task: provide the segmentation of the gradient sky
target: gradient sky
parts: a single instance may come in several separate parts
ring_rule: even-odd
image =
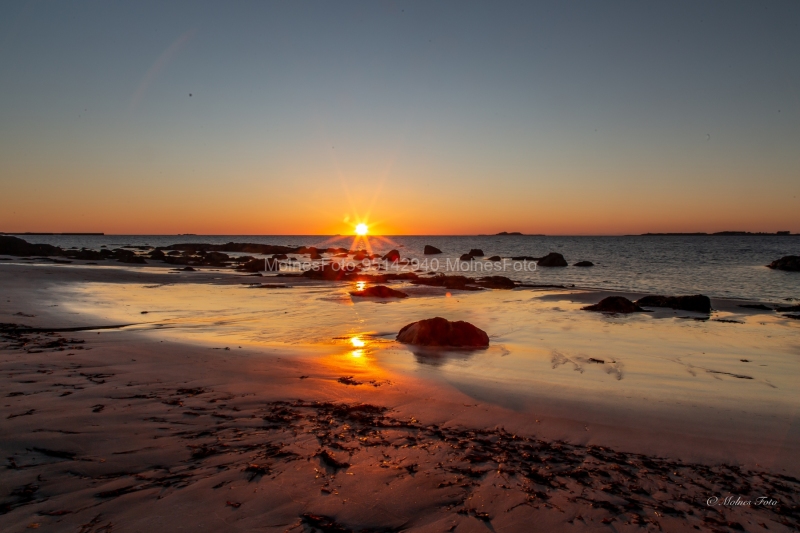
[[[800,2],[690,2],[339,2],[132,2],[0,2],[0,231],[97,231],[109,233],[286,234],[351,233],[355,223],[368,217],[372,231],[390,234],[468,234],[507,231],[554,234],[616,234],[652,231],[800,230]]]

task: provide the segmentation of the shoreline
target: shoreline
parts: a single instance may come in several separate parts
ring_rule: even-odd
[[[605,528],[720,531],[756,530],[761,522],[774,532],[800,528],[800,437],[794,425],[763,417],[758,410],[736,415],[736,423],[726,422],[725,407],[699,406],[690,420],[673,407],[652,402],[634,412],[621,401],[626,389],[593,397],[588,381],[515,383],[507,379],[499,390],[491,373],[477,382],[458,357],[450,364],[419,353],[415,364],[406,349],[375,337],[375,347],[356,358],[344,340],[326,344],[240,343],[224,329],[219,337],[181,337],[183,330],[128,328],[57,333],[6,331],[0,357],[0,381],[6,394],[0,414],[0,450],[7,459],[0,525],[23,530],[32,524],[59,529],[103,528],[132,532],[165,527],[204,531],[275,530],[385,531],[386,527],[414,531],[478,530],[527,531],[532,519],[551,531],[583,531]],[[135,286],[161,287],[147,290],[210,290],[255,297],[260,309],[316,295],[330,299],[353,283],[306,280],[285,291],[249,291],[242,283],[265,279],[213,269],[171,274],[168,266],[3,265],[1,315],[21,324],[47,328],[111,325],[125,301],[134,306],[130,315],[140,314]],[[564,323],[565,301],[599,300],[603,293],[572,290],[467,291],[441,302],[464,300],[468,310],[529,294],[542,307],[543,323]],[[584,313],[579,330],[625,326],[629,336],[648,324],[670,324],[670,313],[620,321]],[[81,285],[118,287],[126,299],[89,291],[89,313],[64,304],[76,294],[62,289]],[[762,497],[776,498],[776,506],[707,505],[708,497]],[[423,287],[401,305],[426,305],[434,293],[443,298],[446,289]],[[405,307],[366,302],[352,304],[355,311],[399,313]],[[490,348],[488,361],[506,361],[520,340]],[[148,322],[169,320],[150,304]],[[582,363],[570,351],[559,369]],[[194,314],[191,302],[183,300],[180,316]],[[342,309],[337,296],[319,309]],[[756,310],[739,309],[743,316],[759,316]],[[96,309],[115,311],[104,320]]]

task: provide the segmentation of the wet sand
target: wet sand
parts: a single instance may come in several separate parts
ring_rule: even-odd
[[[571,343],[603,344],[575,332],[614,330],[614,348],[674,334],[680,319],[617,321],[571,313],[588,294],[570,293],[498,292],[430,300],[427,292],[400,304],[359,303],[363,315],[376,315],[389,331],[408,309],[458,313],[501,316],[497,301],[533,296],[541,323],[531,325],[544,344],[541,363],[552,371],[546,381],[491,385],[507,375],[499,371],[482,380],[475,376],[514,357],[530,339],[519,333],[495,336],[498,351],[470,357],[460,354],[414,354],[388,340],[368,319],[329,342],[287,343],[285,338],[241,337],[241,330],[213,322],[220,316],[253,319],[239,307],[228,313],[213,312],[198,323],[191,303],[171,314],[155,305],[140,310],[141,286],[188,286],[202,296],[205,289],[240,291],[254,279],[214,271],[174,274],[165,269],[2,265],[0,321],[47,329],[145,322],[149,325],[107,330],[27,333],[6,327],[0,358],[3,394],[0,447],[7,464],[0,486],[0,526],[9,532],[34,527],[56,531],[147,531],[172,529],[198,531],[642,531],[793,531],[800,527],[796,398],[774,374],[754,375],[749,380],[702,371],[722,395],[750,394],[762,404],[730,414],[700,394],[695,417],[654,400],[638,410],[608,392],[621,383],[637,383],[632,374],[619,381],[603,364],[589,362]],[[277,329],[290,328],[276,313],[293,298],[313,296],[334,307],[320,311],[320,336],[329,335],[325,324],[339,321],[339,288],[291,280],[292,289],[267,290],[275,312],[267,321]],[[768,328],[764,340],[796,333],[796,326],[743,310],[737,324],[692,322],[689,332],[723,352],[729,350],[722,327]],[[766,505],[707,505],[710,497],[750,500],[764,495],[777,503]],[[506,368],[505,373],[521,372],[536,353]],[[643,364],[630,358],[622,371],[635,374]],[[445,307],[458,299],[472,302],[467,311]],[[108,299],[114,286],[131,294],[127,299]],[[561,359],[553,352],[552,338],[562,338]],[[793,372],[796,358],[780,372]],[[160,301],[175,305],[174,293]],[[351,344],[356,333],[366,346]],[[586,353],[600,358],[601,347]],[[779,417],[764,416],[773,407]],[[561,324],[551,331],[541,324]]]

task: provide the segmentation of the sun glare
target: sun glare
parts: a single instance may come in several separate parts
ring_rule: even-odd
[[[366,235],[368,231],[368,228],[366,224],[361,223],[356,226],[356,233],[359,235]]]

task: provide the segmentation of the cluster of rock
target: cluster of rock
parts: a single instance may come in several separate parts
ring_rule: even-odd
[[[646,296],[634,302],[622,296],[614,296],[606,297],[596,304],[584,307],[583,310],[608,313],[619,313],[623,314],[647,311],[642,307],[652,307],[667,308],[707,314],[712,311],[711,302],[707,296],[698,294],[689,296]]]

